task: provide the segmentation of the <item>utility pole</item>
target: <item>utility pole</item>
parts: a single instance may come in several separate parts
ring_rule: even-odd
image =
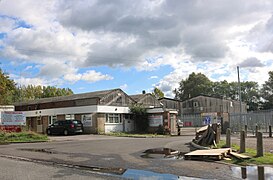
[[[239,98],[240,108],[239,106],[240,110],[239,108],[240,112],[240,129],[241,131],[242,123],[242,105],[241,90],[240,75],[239,66],[237,66],[238,78],[238,90]]]

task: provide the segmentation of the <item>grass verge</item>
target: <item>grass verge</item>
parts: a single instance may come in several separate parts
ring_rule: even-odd
[[[0,132],[0,144],[14,143],[31,142],[36,142],[47,141],[48,139],[49,138],[45,135],[38,134],[30,131],[24,131],[22,132],[13,132],[9,133],[5,132]]]
[[[226,162],[239,165],[245,165],[243,166],[255,164],[258,165],[273,165],[273,154],[271,153],[264,153],[264,156],[260,157],[256,157],[257,152],[255,149],[247,148],[245,153],[241,153],[243,154],[251,157],[250,159],[246,159],[242,160],[243,159],[232,158],[232,160],[230,161],[224,161]],[[220,148],[225,147],[226,143],[225,141],[220,141],[220,143],[216,146]],[[240,147],[238,145],[234,144],[233,143],[231,148],[236,151],[239,151]]]
[[[166,135],[152,134],[134,134],[130,133],[118,132],[114,132],[110,133],[106,133],[105,135],[113,136],[122,137],[127,137],[142,138],[159,138],[166,137],[170,137],[170,135]]]

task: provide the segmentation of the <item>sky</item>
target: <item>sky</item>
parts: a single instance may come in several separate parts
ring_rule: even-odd
[[[150,92],[156,87],[162,90],[166,97],[174,97],[173,90],[178,87],[181,80],[187,78],[192,72],[205,74],[211,81],[218,81],[227,80],[228,82],[237,81],[237,66],[240,66],[240,75],[241,81],[255,81],[261,85],[269,79],[268,72],[273,70],[273,0],[267,0],[137,0],[26,0],[22,1],[14,0],[0,0],[0,68],[6,73],[19,85],[34,85],[53,86],[72,89],[74,93],[81,93],[118,88],[122,89],[128,94],[137,94],[143,91]]]

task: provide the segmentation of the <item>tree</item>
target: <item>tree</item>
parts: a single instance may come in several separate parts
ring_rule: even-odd
[[[212,83],[204,74],[200,73],[196,74],[194,72],[190,74],[189,77],[179,83],[179,88],[174,90],[175,96],[176,99],[185,100],[189,99],[189,98],[197,96],[201,94],[207,95],[211,95],[212,93]]]
[[[164,94],[159,88],[155,87],[152,93],[153,96],[157,98],[157,99],[165,97],[164,96]]]
[[[130,107],[130,111],[133,115],[133,118],[136,124],[136,129],[141,132],[146,132],[147,129],[149,125],[148,118],[147,109],[143,106],[139,104],[135,104]]]
[[[259,110],[260,102],[260,96],[261,98],[259,91],[259,86],[257,82],[251,81],[241,82],[241,97],[242,101],[246,103],[248,106],[248,110],[250,111],[254,111]]]
[[[15,98],[20,101],[39,99],[42,98],[54,97],[59,96],[63,96],[72,95],[73,93],[73,91],[71,89],[67,88],[58,88],[54,86],[39,86],[41,85],[36,86],[32,85],[30,85],[26,86],[18,87],[17,93],[16,91],[16,96],[19,96],[19,98]]]
[[[13,100],[13,94],[15,93],[16,87],[16,83],[12,80],[10,79],[9,75],[3,72],[2,73],[2,69],[0,69],[0,104],[4,105],[5,104],[12,104]]]
[[[242,101],[246,103],[249,107],[249,109],[248,110],[252,111],[260,109],[259,108],[260,100],[259,87],[258,83],[253,81],[244,81],[246,82],[241,82],[241,95]],[[220,97],[228,98],[233,100],[237,100],[239,99],[238,86],[238,82],[232,82],[228,83],[225,79],[224,81],[216,82],[213,83],[213,94]]]
[[[269,71],[269,77],[268,81],[266,81],[262,86],[261,93],[263,100],[264,98],[264,103],[262,105],[263,109],[272,109],[273,107],[273,71]]]

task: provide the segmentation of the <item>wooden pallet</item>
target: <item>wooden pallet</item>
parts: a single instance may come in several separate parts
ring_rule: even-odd
[[[184,159],[189,160],[200,160],[198,159],[205,160],[220,160],[227,156],[231,151],[231,148],[222,148],[220,149],[215,149],[203,150],[199,150],[193,151],[184,155]]]

